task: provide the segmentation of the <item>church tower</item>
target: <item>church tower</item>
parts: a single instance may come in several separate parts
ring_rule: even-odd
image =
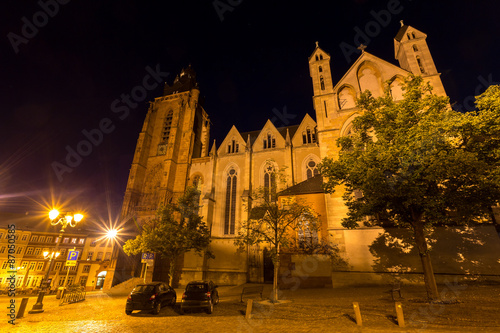
[[[444,88],[440,79],[440,73],[438,73],[428,46],[426,41],[427,35],[411,26],[405,25],[401,20],[401,27],[394,39],[394,44],[395,58],[399,61],[400,67],[416,75],[420,75],[428,80],[434,88],[434,93],[439,95],[446,96]]]
[[[154,216],[158,207],[172,201],[183,194],[187,185],[189,169],[193,158],[208,156],[208,152],[210,121],[200,102],[198,85],[196,81],[196,75],[192,67],[187,67],[177,76],[172,86],[165,84],[163,96],[156,98],[150,105],[143,127],[138,140],[130,172],[122,208],[122,219],[131,216],[136,216],[140,222]]]

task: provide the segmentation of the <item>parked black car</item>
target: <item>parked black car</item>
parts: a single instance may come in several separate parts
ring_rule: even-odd
[[[176,294],[175,290],[165,283],[161,282],[151,282],[153,283],[138,284],[132,291],[128,297],[125,312],[128,316],[135,310],[150,310],[155,314],[159,313],[162,306],[166,305],[170,305],[174,306],[176,303]]]
[[[181,306],[180,309],[181,313],[188,309],[202,308],[209,314],[213,313],[214,306],[219,303],[219,296],[217,288],[218,286],[211,281],[192,281],[187,284],[185,291],[182,296]]]

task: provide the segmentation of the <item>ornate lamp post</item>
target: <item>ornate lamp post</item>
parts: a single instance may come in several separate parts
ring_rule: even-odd
[[[60,253],[58,252],[59,246],[62,240],[65,230],[68,225],[74,227],[85,217],[81,214],[74,214],[68,213],[62,216],[58,210],[54,209],[49,212],[49,217],[51,221],[51,225],[56,225],[61,224],[61,228],[56,245],[54,250],[49,257],[49,266],[44,278],[42,282],[42,287],[39,293],[36,304],[34,304],[32,310],[29,311],[29,313],[40,313],[44,311],[43,306],[43,299],[46,289],[51,286],[48,281],[50,272],[53,268],[54,260]],[[44,256],[47,260],[48,252],[44,252]]]

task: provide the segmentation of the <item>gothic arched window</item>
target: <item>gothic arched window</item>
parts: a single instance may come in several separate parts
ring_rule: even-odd
[[[417,45],[413,45],[412,47],[413,47],[414,52],[418,52],[418,48]]]
[[[301,216],[299,223],[299,227],[297,231],[298,237],[298,244],[300,248],[307,248],[318,244],[318,235],[316,229],[314,228],[311,229],[309,220],[305,216]]]
[[[164,128],[162,132],[162,143],[167,143],[170,135],[170,131],[172,123],[173,113],[173,112],[174,111],[170,110],[167,115],[165,119],[164,126]]]
[[[226,179],[227,183],[226,192],[225,209],[224,224],[224,235],[235,235],[235,223],[236,201],[237,179],[237,175],[236,170],[230,169],[227,174],[227,178]]]
[[[268,133],[265,137],[263,141],[263,147],[264,149],[275,148],[276,146],[275,137],[270,133]]]
[[[324,71],[322,70],[322,66],[319,66],[319,72],[320,72]]]
[[[312,159],[310,159],[306,164],[306,173],[307,179],[311,178],[319,174],[318,168],[317,167],[317,163]]]
[[[265,165],[264,172],[264,187],[265,199],[269,201],[274,201],[276,196],[276,178],[275,169],[273,165],[269,163]]]
[[[230,153],[238,153],[239,151],[239,145],[238,141],[237,141],[233,138],[229,143],[227,152]]]
[[[419,56],[416,56],[416,59],[420,70],[423,75],[425,73],[425,69],[421,60]]]
[[[302,132],[303,142],[303,144],[314,143],[316,142],[316,136],[314,132],[308,127],[305,129],[307,130]]]
[[[320,82],[321,90],[325,90],[325,85],[323,77],[321,75],[320,80]]]

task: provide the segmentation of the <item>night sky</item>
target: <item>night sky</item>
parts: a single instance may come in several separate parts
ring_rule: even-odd
[[[270,119],[285,108],[290,117],[287,125],[298,124],[307,112],[313,117],[312,88],[308,70],[308,59],[318,41],[321,48],[331,55],[334,81],[338,81],[359,55],[355,54],[346,57],[339,45],[356,47],[355,36],[371,28],[367,40],[362,37],[357,40],[368,45],[366,51],[395,64],[393,42],[401,20],[428,35],[427,41],[451,102],[465,110],[471,110],[471,97],[485,90],[485,85],[500,82],[500,67],[498,63],[500,22],[498,1],[441,1],[408,0],[374,1],[364,0],[291,2],[285,1],[218,0],[219,12],[214,8],[214,1],[145,1],[123,0],[95,1],[61,0],[23,1],[4,1],[0,17],[0,99],[0,211],[22,212],[43,211],[41,204],[51,205],[53,200],[65,204],[67,208],[80,208],[95,216],[118,216],[136,143],[147,111],[148,101],[162,94],[162,84],[148,91],[141,102],[129,107],[127,116],[112,112],[112,103],[143,84],[143,79],[150,71],[159,68],[170,85],[182,68],[191,64],[196,72],[205,108],[212,120],[211,141],[221,142],[233,124],[242,132],[260,129]],[[91,152],[58,179],[53,169],[54,162],[66,165],[67,146],[74,150],[85,137],[84,132],[99,128],[104,120],[108,132],[91,148]]]

